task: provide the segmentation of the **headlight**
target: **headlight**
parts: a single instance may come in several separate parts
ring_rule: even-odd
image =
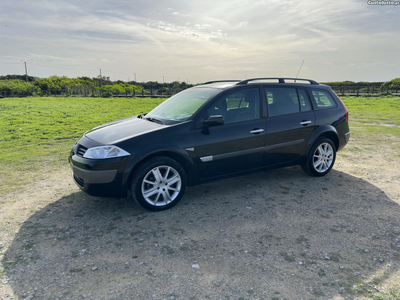
[[[77,141],[72,148],[71,152],[73,153],[71,154],[76,154],[77,149],[78,145]]]
[[[84,158],[95,159],[105,159],[118,157],[127,156],[131,154],[122,149],[116,146],[108,145],[110,146],[101,146],[97,147],[89,148],[83,156]]]

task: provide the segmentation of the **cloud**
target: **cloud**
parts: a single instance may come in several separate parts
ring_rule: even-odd
[[[356,0],[285,1],[245,0],[240,1],[220,0],[217,5],[212,0],[194,1],[175,0],[155,1],[80,1],[76,0],[62,1],[36,1],[21,0],[2,2],[1,19],[9,27],[1,32],[0,61],[8,61],[12,56],[17,62],[22,58],[36,62],[48,63],[55,67],[68,63],[79,70],[83,66],[98,68],[103,63],[125,72],[124,68],[151,73],[161,72],[167,77],[177,77],[178,72],[187,72],[199,81],[208,80],[208,67],[213,67],[216,74],[221,76],[235,74],[264,76],[273,72],[293,73],[293,69],[298,69],[299,61],[306,60],[303,70],[316,78],[327,76],[326,65],[342,66],[342,73],[347,76],[348,68],[340,63],[348,58],[357,64],[360,77],[379,76],[396,77],[392,63],[398,63],[399,44],[395,38],[400,30],[396,7],[371,6]],[[375,75],[370,70],[374,65],[383,70],[387,67],[387,75],[382,72]],[[332,76],[340,77],[340,68],[336,68]],[[371,65],[371,61],[381,63]]]

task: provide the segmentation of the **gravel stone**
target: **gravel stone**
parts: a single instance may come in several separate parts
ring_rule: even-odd
[[[2,197],[0,220],[1,261],[0,266],[0,299],[25,299],[33,295],[33,299],[88,299],[171,299],[302,299],[352,299],[360,294],[356,290],[369,285],[374,278],[386,278],[382,284],[386,291],[400,281],[399,237],[400,227],[400,185],[393,184],[400,179],[399,138],[385,136],[387,142],[365,144],[366,140],[362,138],[351,140],[348,148],[357,147],[360,151],[343,150],[343,155],[339,151],[333,171],[323,178],[315,178],[304,175],[299,167],[294,167],[257,173],[188,188],[187,193],[180,203],[171,210],[155,213],[146,211],[128,199],[99,198],[86,195],[71,183],[70,172],[67,166],[54,173],[43,174],[44,180],[34,181],[23,189]]]

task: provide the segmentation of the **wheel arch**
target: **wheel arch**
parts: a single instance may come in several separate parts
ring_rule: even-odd
[[[339,139],[337,135],[333,132],[326,132],[322,134],[318,137],[320,138],[324,137],[330,139],[334,144],[336,149],[334,150],[337,150],[339,146]]]
[[[334,144],[337,150],[339,146],[339,138],[338,133],[334,126],[330,125],[326,125],[319,128],[313,133],[308,142],[307,145],[305,153],[309,154],[308,153],[313,144],[320,138],[324,137],[330,139]]]
[[[129,177],[127,181],[129,183],[134,175],[137,168],[144,162],[155,157],[167,157],[172,159],[178,162],[183,168],[186,174],[187,180],[187,186],[193,186],[195,183],[194,169],[194,165],[192,159],[188,155],[184,155],[178,152],[170,150],[161,150],[155,152],[149,153],[147,156],[141,157],[130,171],[129,173]]]

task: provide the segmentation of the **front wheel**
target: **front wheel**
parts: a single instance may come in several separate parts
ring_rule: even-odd
[[[185,171],[179,163],[168,157],[154,157],[142,163],[135,172],[135,174],[131,182],[131,188],[132,196],[140,206],[148,210],[157,211],[168,209],[177,204],[181,199],[185,193],[187,181]]]
[[[303,171],[310,175],[315,176],[323,176],[327,174],[332,168],[334,164],[336,157],[336,148],[333,142],[329,139],[325,138],[320,138],[322,139],[317,140],[311,149],[306,162],[301,165]]]

